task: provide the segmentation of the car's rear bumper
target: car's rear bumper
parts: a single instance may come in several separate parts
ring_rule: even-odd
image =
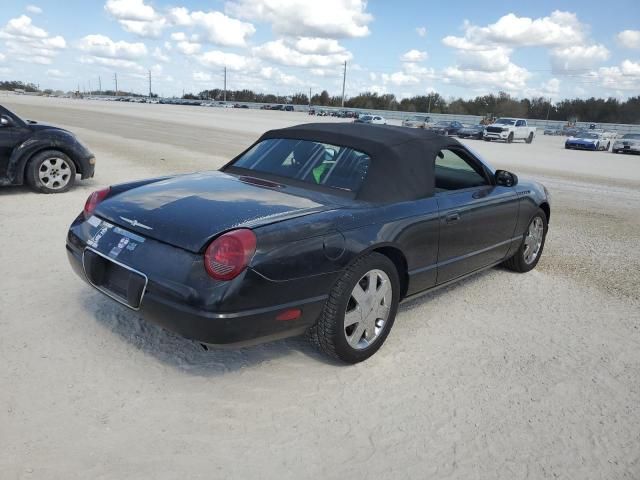
[[[167,286],[149,277],[138,310],[146,320],[153,322],[184,337],[207,344],[216,345],[239,346],[255,344],[298,335],[304,333],[316,320],[322,311],[327,295],[303,299],[287,303],[230,312],[211,311],[178,301],[165,294]],[[107,295],[111,296],[92,283],[87,276],[83,263],[82,252],[67,244],[66,248],[68,259],[75,273],[85,281]],[[291,309],[301,309],[301,317],[294,320],[280,320],[276,318],[278,314]]]

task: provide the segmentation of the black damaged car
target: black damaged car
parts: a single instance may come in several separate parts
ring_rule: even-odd
[[[77,138],[74,134],[64,129],[30,120],[24,120],[0,105],[0,186],[27,184],[35,190],[44,193],[60,193],[68,190],[75,182],[78,173],[82,179],[92,178],[95,170],[95,156]]]
[[[550,213],[549,196],[539,183],[519,181],[514,173],[494,169],[455,139],[420,130],[388,126],[325,123],[302,125],[268,132],[220,170],[115,185],[93,193],[67,233],[66,251],[76,273],[99,291],[157,323],[184,336],[206,344],[248,344],[305,333],[325,353],[351,364],[367,359],[381,347],[393,324],[399,303],[500,263],[515,271],[526,272],[535,267],[543,251]]]

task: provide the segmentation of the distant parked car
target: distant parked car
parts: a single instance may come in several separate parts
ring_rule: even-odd
[[[429,129],[437,133],[445,135],[456,135],[459,130],[464,127],[461,122],[455,121],[439,121],[433,126]]]
[[[460,129],[458,130],[457,135],[460,138],[469,138],[482,139],[484,132],[484,125],[479,124],[475,125],[465,125]]]
[[[402,126],[410,128],[423,128],[423,129],[428,127],[430,123],[430,117],[426,115],[414,115],[407,118],[402,122]]]
[[[277,110],[281,111],[284,110],[284,106],[282,105],[275,105],[271,107],[271,110]]]
[[[544,129],[543,134],[546,135],[553,135],[551,136],[563,135],[563,131],[560,127],[554,126],[549,126]]]
[[[310,108],[308,112],[308,115],[316,115],[316,110],[314,108]]]
[[[95,168],[95,156],[70,132],[61,128],[28,120],[24,120],[0,105],[0,186],[27,184],[35,190],[42,193],[61,193],[72,187],[76,179],[76,174],[80,174],[82,179],[93,178]],[[43,205],[42,209],[50,208]]]
[[[535,136],[536,128],[534,127],[529,127],[526,119],[508,118],[500,118],[492,124],[487,126],[484,133],[484,140],[488,141],[495,140],[503,140],[507,143],[511,143],[515,140],[523,140],[527,143],[531,144]]]
[[[373,124],[380,125],[386,125],[387,123],[386,119],[384,117],[377,115],[363,115],[353,121],[356,123]]]
[[[293,112],[294,110],[294,109],[293,105],[286,105],[285,107],[284,105],[284,110],[287,111]]]
[[[576,127],[564,127],[562,131],[564,135],[569,137],[574,136],[583,130],[582,128]]]
[[[612,153],[640,153],[640,134],[625,134],[619,139],[615,140],[612,149]]]
[[[598,150],[608,150],[610,146],[610,140],[606,139],[599,133],[588,130],[580,131],[575,137],[569,137],[565,142],[565,149],[576,149],[597,151]]]

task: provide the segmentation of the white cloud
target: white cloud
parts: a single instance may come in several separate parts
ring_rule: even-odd
[[[198,62],[202,65],[211,68],[217,68],[226,67],[230,70],[238,71],[243,70],[247,70],[255,68],[257,64],[256,60],[249,57],[231,53],[227,53],[220,51],[214,50],[212,51],[205,52],[195,57]]]
[[[170,59],[168,55],[164,54],[161,48],[157,47],[153,50],[152,56],[158,60],[166,63],[170,61]]]
[[[130,60],[115,58],[110,58],[94,56],[83,56],[78,60],[82,63],[107,67],[110,69],[124,70],[129,72],[133,72],[141,74],[145,73],[146,69],[134,61]]]
[[[179,41],[176,45],[177,50],[186,55],[193,55],[201,50],[201,46],[199,43],[195,42],[183,41]]]
[[[134,60],[139,59],[147,55],[147,49],[145,45],[139,42],[135,43],[131,43],[123,41],[119,41],[115,42],[106,36],[98,34],[84,36],[80,41],[78,47],[83,51],[97,57],[117,59]]]
[[[31,18],[25,15],[21,15],[20,17],[14,18],[9,20],[3,30],[4,34],[17,37],[36,38],[42,39],[48,37],[47,33],[44,29],[34,26]]]
[[[640,77],[640,62],[633,62],[629,60],[624,60],[621,65],[621,70],[623,75],[630,76]]]
[[[17,60],[30,63],[47,64],[52,63],[52,59],[63,49],[67,47],[65,39],[61,36],[50,36],[48,32],[41,28],[33,25],[31,18],[25,15],[20,16],[9,20],[5,26],[0,31],[0,39],[5,39],[6,52],[15,57]]]
[[[499,19],[496,23],[483,27],[476,26],[466,22],[463,28],[465,32],[464,37],[447,36],[442,40],[445,45],[455,48],[473,48],[478,45],[482,46],[481,50],[485,50],[487,45],[522,46],[557,46],[574,45],[583,41],[585,37],[586,28],[577,18],[576,13],[564,12],[556,10],[550,16],[538,18],[520,17],[512,13],[507,14]]]
[[[609,50],[602,45],[592,45],[588,46],[574,45],[573,46],[561,47],[553,49],[551,55],[552,70],[556,73],[569,73],[593,68],[596,64],[604,61],[608,59],[610,55]]]
[[[202,11],[196,11],[190,12],[187,8],[181,7],[171,8],[168,17],[170,22],[176,26],[200,28],[205,32],[205,39],[209,42],[220,46],[243,47],[247,45],[247,38],[255,33],[255,27],[250,23],[243,22],[217,11],[204,12]]]
[[[209,73],[197,71],[192,73],[192,79],[198,82],[209,82],[212,80],[212,76]]]
[[[640,49],[640,30],[624,30],[617,35],[617,39],[619,44],[625,48],[634,49]]]
[[[401,71],[390,74],[381,73],[381,78],[385,84],[390,83],[396,86],[415,85],[421,81],[416,76],[407,74]]]
[[[368,25],[373,19],[372,15],[366,12],[367,0],[326,0],[320,1],[298,0],[231,0],[226,3],[226,10],[233,15],[255,21],[271,23],[273,30],[278,34],[290,36],[302,36],[332,38],[337,39],[341,38],[364,37],[370,33]]]
[[[418,36],[423,37],[425,37],[427,33],[427,31],[426,27],[422,26],[420,27],[418,27],[415,29]]]
[[[526,69],[511,63],[504,70],[497,72],[490,72],[474,70],[465,70],[456,66],[445,68],[442,72],[442,77],[445,82],[465,87],[487,87],[510,92],[516,92],[525,88],[527,80],[531,77],[530,72]]]
[[[307,54],[333,54],[346,52],[346,49],[340,45],[338,41],[334,39],[320,38],[300,37],[293,43],[293,47],[299,52]]]
[[[284,73],[278,69],[273,67],[263,67],[259,70],[259,74],[263,79],[269,80],[276,84],[283,85],[301,85],[303,82],[295,76]]]
[[[498,72],[506,70],[511,63],[509,56],[512,50],[501,47],[497,47],[487,50],[479,50],[475,51],[461,50],[457,53],[458,66],[462,69],[469,70],[474,70],[486,72]]]
[[[402,55],[401,60],[404,62],[420,62],[425,60],[429,57],[426,51],[420,51],[416,49],[411,49]]]
[[[300,52],[283,39],[279,39],[257,46],[252,49],[253,54],[260,58],[278,63],[283,65],[303,67],[327,67],[337,65],[352,59],[352,54],[345,50],[331,54],[309,54]]]
[[[68,74],[57,69],[47,69],[46,73],[48,77],[57,78],[67,78]]]
[[[620,90],[628,90],[637,91],[640,80],[640,63],[633,62],[629,60],[624,60],[620,66],[604,67],[599,68],[597,71],[593,71],[583,77],[600,83],[602,87]]]
[[[5,61],[6,59],[6,55],[4,55],[4,54],[0,52],[0,63]]]
[[[27,5],[26,7],[26,11],[33,14],[40,14],[44,11],[41,8],[35,5]]]
[[[108,14],[115,18],[125,31],[129,32],[142,37],[150,37],[154,38],[159,37],[162,32],[167,26],[166,20],[154,10],[152,6],[145,4],[143,0],[107,0],[104,8]]]

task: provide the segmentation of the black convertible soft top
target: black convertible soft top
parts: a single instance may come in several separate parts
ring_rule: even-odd
[[[437,153],[444,148],[461,145],[457,140],[420,129],[412,129],[396,126],[347,123],[312,123],[267,131],[258,141],[281,138],[308,140],[348,147],[364,152],[370,156],[371,162],[367,175],[355,198],[377,202],[396,202],[412,200],[434,195],[434,164]]]

